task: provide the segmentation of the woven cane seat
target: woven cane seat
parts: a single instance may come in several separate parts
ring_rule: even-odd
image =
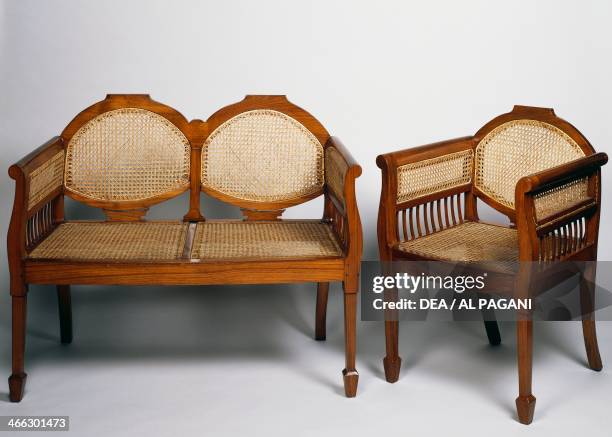
[[[518,261],[518,239],[516,230],[500,226],[475,222],[467,222],[412,240],[399,243],[396,248],[403,252],[416,255],[427,259],[456,262],[471,262],[494,261],[504,270],[511,269],[513,264]]]
[[[82,261],[128,261],[145,260],[164,261],[177,260],[182,256],[187,232],[187,224],[176,222],[138,222],[132,223],[68,222],[60,225],[29,254],[29,258],[42,260],[57,259],[62,259]]]
[[[191,256],[192,259],[209,260],[234,259],[284,259],[334,257],[342,257],[342,251],[335,238],[330,225],[314,221],[298,221],[294,222],[204,222],[197,225]]]
[[[325,223],[314,221],[276,222],[212,222],[198,223],[190,255],[183,255],[188,244],[187,237],[188,224],[176,222],[138,222],[134,223],[104,222],[72,222],[61,224],[28,255],[30,260],[54,260],[127,262],[134,261],[176,261],[249,259],[260,260],[317,258],[328,257],[342,257],[343,253],[330,226]]]

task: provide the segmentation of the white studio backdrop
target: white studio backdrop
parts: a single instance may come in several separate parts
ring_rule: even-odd
[[[598,151],[612,152],[611,78],[612,74],[612,3],[608,1],[529,1],[497,2],[472,0],[456,1],[245,1],[65,1],[1,0],[0,5],[0,213],[2,239],[7,233],[14,187],[6,172],[8,166],[57,133],[80,111],[110,93],[144,93],[181,111],[188,119],[205,118],[223,106],[242,99],[245,94],[284,94],[317,117],[332,134],[340,137],[364,168],[357,189],[365,240],[364,259],[377,259],[376,221],[381,175],[374,162],[377,154],[475,133],[485,122],[519,104],[550,107],[581,130]],[[600,260],[612,260],[611,236],[612,206],[612,166],[604,167],[602,227],[600,237]],[[181,217],[188,208],[185,196],[155,208],[153,217]],[[286,217],[319,217],[322,211],[321,199],[288,210]],[[238,214],[215,201],[205,200],[203,213],[215,217]],[[68,203],[68,217],[100,217],[99,211]],[[8,285],[6,261],[0,262],[3,284]],[[483,206],[485,218],[504,220]]]
[[[346,144],[364,170],[356,188],[364,231],[364,260],[377,260],[376,225],[381,173],[374,163],[377,154],[475,133],[483,124],[517,104],[550,107],[581,130],[597,150],[612,154],[612,1],[606,0],[420,0],[96,0],[0,0],[0,317],[0,414],[70,414],[78,435],[186,435],[208,429],[210,435],[242,435],[256,428],[263,434],[328,435],[397,433],[398,427],[412,426],[416,433],[488,435],[494,427],[498,436],[534,433],[513,421],[516,378],[513,330],[502,327],[506,347],[488,349],[481,325],[414,324],[403,331],[404,380],[389,388],[382,377],[383,333],[381,324],[358,323],[358,368],[361,373],[360,395],[347,403],[341,395],[340,370],[343,358],[341,299],[331,297],[326,345],[311,342],[314,293],[313,285],[246,287],[223,294],[184,287],[168,294],[167,287],[114,288],[76,287],[73,302],[77,340],[70,348],[60,348],[54,286],[35,286],[28,303],[28,400],[17,405],[8,404],[6,378],[10,371],[10,307],[5,242],[15,186],[6,173],[10,165],[59,132],[77,113],[110,93],[146,93],[182,112],[189,119],[205,119],[218,109],[251,94],[286,94],[290,100],[309,111]],[[575,434],[586,429],[592,435],[607,435],[600,418],[605,417],[610,390],[605,375],[595,375],[575,362],[585,360],[582,339],[577,324],[545,324],[537,329],[536,361],[536,435]],[[612,260],[612,166],[604,167],[600,260]],[[153,217],[180,218],[188,210],[186,196],[152,208]],[[286,217],[321,217],[322,201],[318,199],[288,210]],[[204,213],[210,217],[238,217],[237,209],[204,198]],[[67,201],[68,218],[102,217],[99,211]],[[598,324],[603,359],[609,358],[610,323]],[[465,408],[456,408],[460,403],[482,413],[477,421],[465,420]],[[480,214],[490,220],[505,220],[483,205]],[[227,390],[228,374],[241,391]],[[252,292],[262,291],[262,299],[252,299]]]

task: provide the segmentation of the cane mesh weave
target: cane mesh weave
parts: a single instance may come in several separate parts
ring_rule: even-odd
[[[471,149],[445,155],[438,157],[408,164],[398,167],[397,172],[398,188],[397,203],[400,203],[435,193],[466,184],[471,182],[472,169],[473,163],[473,151]]]
[[[562,131],[556,127],[544,122],[523,119],[505,123],[494,129],[481,140],[476,149],[476,168],[475,185],[485,194],[505,206],[514,209],[515,187],[520,178],[545,170],[582,157],[584,153],[575,141]]]
[[[136,108],[125,108],[106,112],[96,117],[80,128],[70,141],[67,148],[65,183],[67,189],[82,196],[99,201],[132,201],[152,198],[181,188],[189,185],[190,159],[190,145],[183,133],[167,119],[153,112]]]
[[[197,225],[191,257],[193,259],[209,260],[228,259],[289,259],[317,257],[337,257],[342,256],[342,252],[335,238],[330,225],[319,222],[204,222]]]
[[[61,150],[47,161],[31,172],[29,176],[28,210],[35,206],[39,202],[58,188],[62,186],[64,174],[64,150]]]
[[[397,247],[402,251],[415,254],[429,259],[459,262],[495,261],[501,265],[509,264],[518,261],[518,239],[516,230],[499,226],[474,222],[467,222],[412,240],[399,243]]]
[[[234,198],[248,201],[269,202],[290,200],[321,191],[323,184],[323,148],[315,136],[298,121],[280,112],[271,110],[254,110],[242,113],[225,122],[212,133],[205,143],[202,154],[202,185]]]
[[[537,194],[534,197],[534,204],[537,220],[540,221],[559,213],[567,210],[581,202],[589,199],[588,190],[588,177],[583,178],[571,181],[565,184]]]
[[[185,243],[187,224],[175,222],[137,222],[133,223],[103,222],[69,222],[60,225],[29,254],[30,259],[66,259],[82,261],[125,261],[148,260],[166,261],[179,259],[182,255]]]
[[[344,182],[346,173],[348,169],[348,165],[342,156],[335,147],[328,147],[325,152],[325,183],[329,190],[336,198],[342,202],[344,202]]]

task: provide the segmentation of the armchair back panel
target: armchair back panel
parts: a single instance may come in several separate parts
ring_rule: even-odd
[[[474,185],[483,195],[511,210],[515,209],[515,190],[517,183],[522,177],[572,161],[586,155],[583,148],[571,137],[561,129],[553,125],[542,121],[529,119],[515,119],[501,124],[486,134],[477,144],[475,156],[475,170]]]

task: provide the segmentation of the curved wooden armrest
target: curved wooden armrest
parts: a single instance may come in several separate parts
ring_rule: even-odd
[[[63,149],[63,141],[61,137],[55,136],[9,167],[8,173],[11,178],[17,181],[20,176],[27,176],[34,170],[39,167],[60,151]]]
[[[472,136],[468,136],[430,144],[380,155],[376,158],[377,166],[382,170],[383,190],[381,201],[381,205],[383,201],[391,205],[398,203],[398,184],[397,175],[399,167],[444,157],[448,155],[473,149],[474,145]],[[452,189],[445,193],[441,193],[445,195],[451,194],[457,190]],[[420,199],[425,203],[428,199]],[[391,214],[396,212],[390,209]]]
[[[9,167],[8,174],[16,183],[13,213],[28,218],[52,199],[62,193],[62,184],[58,183],[56,187],[53,183],[53,179],[49,179],[49,170],[43,166],[54,165],[54,158],[62,167],[62,174],[54,173],[58,177],[63,177],[63,155],[63,140],[56,136],[51,139],[17,162]],[[50,171],[54,171],[52,166]]]
[[[348,279],[353,281],[352,274],[359,271],[359,264],[361,257],[363,245],[362,228],[356,198],[355,180],[362,174],[362,168],[338,138],[330,137],[325,147],[326,155],[332,148],[338,152],[336,156],[342,160],[344,165],[340,165],[337,169],[326,168],[326,185],[328,174],[335,172],[341,177],[342,193],[336,193],[329,186],[326,190],[326,200],[324,218],[331,221],[334,231],[343,245],[347,256],[348,271]],[[328,159],[325,164],[328,165]]]
[[[8,172],[10,177],[15,180],[15,193],[12,214],[7,239],[9,266],[11,271],[12,291],[17,293],[21,292],[18,279],[27,250],[47,237],[63,218],[63,211],[62,182],[57,180],[63,175],[63,155],[63,140],[59,137],[54,137],[10,167]],[[60,175],[53,165],[62,166],[62,172]],[[54,176],[50,179],[49,172]]]
[[[345,169],[339,169],[342,179],[342,193],[334,193],[327,189],[337,207],[344,216],[348,216],[348,209],[352,208],[356,210],[355,180],[362,174],[362,168],[357,162],[344,145],[337,137],[330,137],[325,147],[326,151],[330,148],[334,148],[343,161],[346,167]]]
[[[413,172],[418,169],[426,168],[430,159],[434,167],[445,160],[446,155],[451,159],[457,159],[451,155],[458,154],[460,160],[461,152],[470,151],[474,148],[474,139],[471,135],[409,149],[379,155],[376,161],[378,166],[382,171],[382,185],[378,217],[378,237],[381,259],[389,258],[389,249],[398,242],[398,211],[461,194],[470,190],[471,184],[471,170],[469,177],[459,177],[452,183],[437,188],[435,184],[413,193],[409,192],[411,184],[407,187],[404,182],[404,194],[399,195],[401,188],[401,181],[398,175],[402,169]],[[412,177],[418,178],[418,174]]]
[[[521,178],[517,184],[515,193],[517,198],[526,193],[549,189],[561,185],[567,181],[590,175],[598,171],[600,167],[606,164],[608,160],[607,154],[601,152],[588,156]]]
[[[520,260],[525,261],[541,259],[561,259],[566,258],[583,249],[596,243],[598,231],[601,189],[600,182],[600,169],[608,160],[606,153],[597,153],[521,178],[517,184],[515,191],[515,202],[520,251]],[[552,253],[544,253],[547,239],[554,240]]]
[[[473,136],[466,136],[411,148],[401,150],[379,155],[376,160],[377,166],[383,170],[385,169],[390,170],[400,166],[446,155],[452,153],[458,152],[474,148]]]
[[[361,167],[349,151],[340,140],[338,137],[333,136],[329,138],[326,144],[326,148],[329,147],[333,147],[338,150],[341,155],[347,164],[349,168],[353,168],[358,169],[358,174],[354,175],[356,177],[360,176],[362,171]]]

